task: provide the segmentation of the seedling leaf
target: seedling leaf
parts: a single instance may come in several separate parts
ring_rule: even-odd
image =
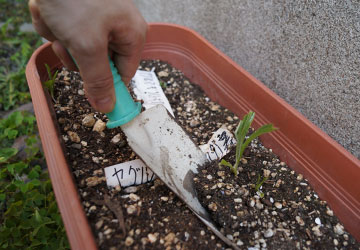
[[[219,165],[227,166],[228,167],[233,171],[236,176],[237,174],[237,170],[233,168],[232,164],[231,164],[227,161],[223,159],[222,159]]]
[[[259,136],[263,134],[271,132],[276,130],[279,128],[276,128],[272,125],[274,124],[266,124],[268,125],[264,125],[258,129],[253,133],[249,136],[249,137],[244,143],[241,149],[240,155],[241,154],[242,156],[243,152],[250,142]]]
[[[246,114],[240,122],[235,131],[235,137],[237,141],[236,150],[236,161],[234,165],[232,165],[224,160],[221,161],[220,164],[221,165],[229,166],[236,176],[237,174],[237,169],[245,149],[249,144],[249,143],[257,137],[263,134],[271,132],[277,129],[272,124],[268,124],[263,126],[257,130],[245,140],[246,135],[248,132],[253,121],[255,116],[255,112],[251,111],[247,114]]]
[[[265,177],[261,179],[260,175],[258,175],[257,181],[254,188],[255,188],[255,190],[259,195],[262,199],[264,196],[264,194],[260,189],[263,184],[268,178],[269,177]]]
[[[52,75],[51,70],[48,64],[45,64],[46,69],[48,74],[49,80],[43,83],[44,85],[48,90],[51,96],[55,103],[54,96],[54,88],[55,80],[57,76],[58,72],[58,70],[53,74]]]

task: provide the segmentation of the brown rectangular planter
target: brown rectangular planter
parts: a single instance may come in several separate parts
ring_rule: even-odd
[[[281,129],[276,133],[272,133],[262,136],[262,140],[266,146],[272,148],[274,152],[294,170],[304,175],[322,199],[326,200],[347,229],[356,239],[360,241],[360,161],[352,155],[273,92],[203,38],[195,32],[187,28],[177,25],[154,23],[150,27],[142,59],[160,59],[168,62],[181,71],[194,82],[200,85],[211,99],[222,105],[241,117],[250,110],[256,111],[255,128],[261,124],[272,123]],[[35,51],[26,68],[26,74],[33,102],[41,139],[45,154],[54,190],[72,249],[96,249],[96,244],[79,198],[78,192],[61,146],[61,139],[58,134],[57,127],[52,106],[48,104],[41,82],[45,81],[47,77],[45,62],[53,69],[63,66],[52,51],[50,44],[45,44]]]

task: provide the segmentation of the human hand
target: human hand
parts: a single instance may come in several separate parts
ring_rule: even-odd
[[[147,29],[147,25],[142,16],[131,0],[108,0],[104,1],[84,0],[29,0],[29,7],[32,17],[33,24],[37,32],[52,43],[52,48],[65,66],[70,70],[76,70],[76,66],[67,51],[68,50],[75,59],[84,82],[85,91],[90,103],[96,110],[106,113],[112,111],[115,103],[115,96],[112,76],[107,56],[111,55],[124,83],[128,83],[136,72],[145,40]]]

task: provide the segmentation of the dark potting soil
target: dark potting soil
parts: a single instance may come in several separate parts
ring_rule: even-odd
[[[103,169],[109,166],[135,159],[136,155],[127,144],[126,139],[120,128],[105,129],[106,116],[92,109],[84,95],[83,84],[79,74],[62,69],[56,82],[54,107],[65,146],[67,159],[72,169],[82,202],[97,243],[100,249],[223,249],[228,247],[212,233],[159,179],[149,183],[131,187],[108,189]],[[359,244],[344,229],[325,202],[320,200],[303,177],[290,169],[269,150],[264,148],[257,139],[244,154],[239,175],[235,177],[227,167],[218,167],[218,162],[203,166],[194,180],[200,200],[223,233],[241,248],[246,249],[252,247],[274,249],[289,249],[293,248],[306,249],[359,249]],[[193,84],[179,71],[167,64],[158,60],[141,61],[141,69],[150,70],[154,69],[160,80],[178,122],[189,134],[197,144],[206,144],[214,131],[224,125],[233,132],[239,120],[237,116],[210,100],[198,86]],[[259,177],[265,176],[269,176],[262,186],[264,197],[260,198],[253,186]],[[233,152],[226,156],[230,162],[234,161]]]
[[[199,199],[202,205],[208,209],[211,218],[228,238],[232,239],[240,246],[254,246],[259,249],[265,248],[270,249],[359,249],[359,245],[354,238],[345,232],[343,227],[325,201],[321,200],[301,174],[295,173],[270,150],[262,146],[260,141],[256,140],[245,152],[239,167],[239,171],[236,177],[227,166],[219,166],[219,162],[212,162],[200,168],[200,172],[194,180]],[[235,163],[235,147],[224,159],[231,163]],[[256,186],[266,176],[266,180],[257,191]]]

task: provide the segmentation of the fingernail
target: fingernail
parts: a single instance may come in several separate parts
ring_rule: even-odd
[[[111,112],[114,106],[114,102],[112,98],[110,97],[106,97],[102,99],[95,100],[96,109],[101,112],[107,113]]]

